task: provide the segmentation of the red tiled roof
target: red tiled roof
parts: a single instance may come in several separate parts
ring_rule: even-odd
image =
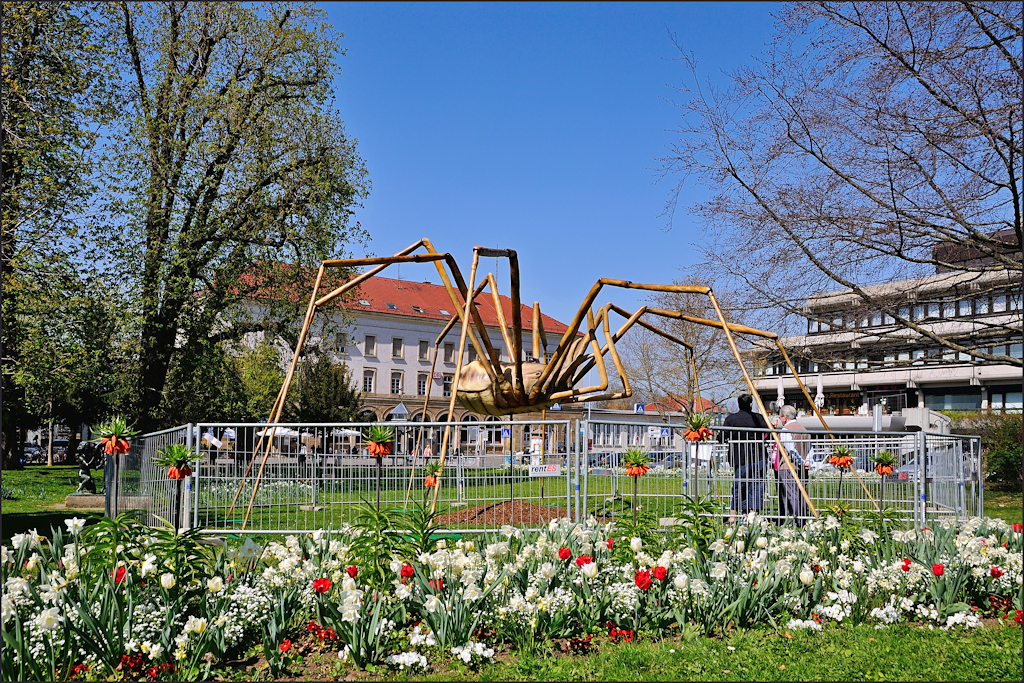
[[[361,311],[447,321],[455,315],[448,292],[443,286],[428,283],[407,281],[376,276],[367,280],[343,297],[330,302],[328,306],[338,305],[354,312]],[[300,291],[303,287],[294,283],[295,275],[294,266],[283,264],[264,264],[255,266],[241,276],[240,280],[248,295],[256,299],[267,298],[286,299],[294,303],[308,301],[315,277],[315,269],[303,269],[302,275],[309,282],[307,291]],[[477,308],[485,325],[498,327],[499,323],[490,293],[486,289],[477,299]],[[567,328],[565,324],[542,313],[542,323],[550,346],[556,344]],[[344,282],[329,272],[321,284],[319,295],[325,295]],[[533,305],[521,304],[522,329],[532,332],[533,320]],[[267,268],[282,269],[284,277],[275,278],[281,283],[271,286],[263,284]],[[511,328],[512,320],[512,302],[508,296],[501,295],[500,299],[506,322]],[[462,297],[457,292],[458,300],[462,303]],[[366,301],[369,305],[363,305],[359,301]],[[524,347],[530,343],[524,339]]]
[[[693,402],[691,398],[686,396],[676,396],[672,395],[667,397],[660,403],[670,410],[676,410],[680,411],[689,410]],[[725,412],[723,408],[717,406],[714,402],[701,396],[699,412]],[[657,408],[657,404],[651,403],[644,406],[646,410],[656,412]]]
[[[406,281],[376,276],[369,279],[359,286],[356,293],[351,300],[346,301],[345,307],[354,311],[370,311],[378,313],[442,320],[449,320],[454,314],[449,294],[443,286],[427,283]],[[498,327],[499,323],[490,293],[486,290],[476,299],[478,312],[486,325]],[[557,344],[558,339],[567,329],[567,325],[541,312],[542,325],[550,343]],[[521,302],[522,325],[524,330],[533,330],[533,307]],[[500,299],[506,323],[512,325],[512,302],[508,296],[501,295]],[[360,304],[360,300],[367,301],[369,305]],[[389,302],[396,308],[388,307]]]

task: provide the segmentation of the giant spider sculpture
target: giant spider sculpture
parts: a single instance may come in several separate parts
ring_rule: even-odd
[[[437,348],[456,322],[462,324],[447,421],[451,422],[456,401],[473,412],[495,416],[541,411],[557,403],[610,400],[631,397],[632,390],[614,344],[634,325],[639,325],[688,349],[696,378],[692,346],[641,319],[645,314],[681,320],[722,329],[761,413],[768,414],[744,366],[732,333],[744,333],[774,340],[811,406],[815,405],[775,334],[727,322],[710,287],[634,283],[629,281],[603,278],[596,281],[548,359],[547,344],[537,301],[533,305],[532,361],[524,361],[518,260],[515,250],[475,246],[468,284],[451,254],[437,252],[428,239],[423,239],[392,256],[324,261],[319,269],[291,365],[267,421],[272,425],[278,423],[315,311],[393,264],[433,262],[456,312],[436,340],[434,358],[436,364]],[[592,306],[603,287],[609,287],[708,296],[719,320],[712,320],[643,305],[632,313],[609,302],[594,313]],[[508,258],[510,274],[511,322],[506,322],[494,274],[488,273],[476,284],[479,258]],[[476,304],[485,287],[490,291],[503,339],[511,360],[503,363],[499,350],[494,348]],[[320,288],[328,268],[350,269],[375,265],[320,297]],[[623,390],[608,392],[609,382],[604,356],[610,355]],[[243,525],[244,530],[270,449],[269,439]],[[579,386],[591,369],[597,367],[600,383],[590,386]],[[780,449],[811,510],[817,515],[779,441]],[[439,455],[443,469],[451,428],[446,426]],[[473,347],[479,360],[464,362],[467,341]],[[610,316],[612,312],[626,319],[613,334]],[[597,338],[600,327],[603,343]]]

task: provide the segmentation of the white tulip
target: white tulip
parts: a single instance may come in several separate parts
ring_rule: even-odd
[[[734,545],[736,553],[743,553],[743,552],[745,548],[745,543],[742,541],[736,541]]]
[[[806,567],[801,570],[799,575],[799,579],[803,585],[809,586],[813,584],[814,580],[814,573],[810,568]]]
[[[758,549],[763,549],[767,547],[768,542],[767,537],[761,536],[756,539],[756,545]]]
[[[25,569],[30,572],[34,572],[38,568],[41,558],[37,553],[33,552],[31,556],[28,559],[25,564]]]
[[[160,585],[166,590],[170,590],[175,586],[176,582],[175,576],[171,573],[163,573],[160,578]]]
[[[728,574],[729,568],[726,562],[716,562],[714,567],[711,572],[712,577],[718,580],[724,579]]]
[[[863,562],[859,560],[855,560],[852,566],[854,571],[861,574],[864,570],[864,566]]]
[[[630,542],[630,547],[634,553],[638,553],[642,548],[643,544],[641,539],[638,537],[633,537]]]
[[[550,562],[545,562],[540,568],[540,572],[543,577],[550,580],[556,575],[557,571],[556,567]]]
[[[214,593],[218,593],[224,590],[224,582],[222,578],[218,576],[216,576],[208,580],[207,584],[210,591]]]
[[[589,579],[594,579],[598,574],[598,568],[596,564],[592,562],[587,564],[582,567],[582,574]]]
[[[157,563],[156,565],[157,556],[153,554],[148,554],[144,556],[144,561],[141,567],[141,576],[144,577],[151,573],[155,573],[157,569]]]
[[[205,618],[198,618],[191,615],[185,624],[183,629],[185,633],[194,633],[197,635],[201,634],[207,629],[207,622]]]
[[[686,589],[688,581],[688,577],[684,574],[677,574],[673,580],[673,585],[677,590],[682,591]]]
[[[732,538],[735,533],[735,528],[733,527],[729,527],[725,529],[724,537],[727,538]]]

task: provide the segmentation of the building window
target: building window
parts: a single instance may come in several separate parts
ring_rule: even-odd
[[[927,304],[927,318],[940,318],[940,307],[938,303]]]
[[[971,361],[972,357],[970,353],[964,352],[958,352],[958,361]]]
[[[962,300],[958,302],[958,316],[971,316],[971,300]]]
[[[895,318],[888,313],[884,313],[884,324],[889,325],[895,324]]]
[[[860,358],[857,362],[857,369],[867,369],[869,365],[867,358]]]
[[[391,374],[391,395],[401,395],[403,392],[403,376],[401,371],[393,371]]]
[[[842,329],[844,325],[843,324],[843,316],[836,316],[832,318],[832,329]]]
[[[992,355],[1006,355],[1006,345],[997,345],[992,347]]]
[[[376,337],[373,335],[366,335],[364,342],[364,356],[369,357],[376,357]]]
[[[474,362],[477,358],[476,351],[474,347],[470,346],[467,351],[467,362]]]
[[[920,349],[912,351],[912,358],[915,360],[914,365],[923,365],[924,363],[925,351]]]
[[[873,312],[871,315],[871,326],[880,326],[882,323],[882,314],[879,310],[879,312]]]
[[[956,316],[956,301],[947,301],[942,303],[942,317],[951,318]]]
[[[341,355],[345,355],[347,352],[347,339],[343,336],[336,338],[335,345],[336,352]]]
[[[813,319],[808,319],[808,333],[817,333],[819,328],[818,321]]]
[[[417,377],[417,396],[425,396],[427,391],[428,379],[428,375],[425,373],[420,373]]]
[[[445,373],[443,376],[443,397],[450,397],[452,392],[452,387],[454,376],[453,374]]]
[[[975,315],[981,315],[988,314],[989,310],[989,303],[987,297],[983,297],[975,300]]]
[[[1009,355],[1011,358],[1022,359],[1022,344],[1019,343],[1015,344],[1011,344],[1009,348]]]
[[[859,319],[858,323],[858,327],[865,328],[869,326],[869,316],[865,315]]]
[[[367,393],[371,394],[374,393],[374,384],[375,372],[371,369],[365,369],[363,376],[363,393]]]
[[[422,307],[413,305],[415,306],[412,306],[412,310],[417,313],[425,313],[425,311]]]
[[[900,307],[898,310],[898,314],[902,319],[906,320],[910,320],[910,307]]]
[[[897,360],[902,362],[903,361],[909,361],[910,359],[910,353],[908,352],[900,352],[898,355]]]
[[[398,306],[396,304],[392,303],[386,302],[386,307],[390,310],[398,310]]]
[[[891,366],[895,363],[896,359],[895,354],[885,354],[884,357],[883,364],[886,366]]]
[[[1006,312],[1006,295],[1000,295],[993,297],[992,302],[992,312],[995,313]]]
[[[404,344],[402,338],[393,338],[392,343],[392,359],[402,359],[404,355]]]
[[[1022,298],[1022,294],[1014,294],[1010,296],[1009,303],[1009,310],[1016,311],[1021,309]]]
[[[444,345],[444,362],[448,364],[454,363],[454,359],[455,347],[454,343],[446,342]]]
[[[950,349],[944,349],[942,355],[942,361],[953,361],[956,355],[954,351]]]
[[[924,305],[917,305],[913,307],[913,319],[916,321],[920,321],[924,319],[925,315],[925,309]]]
[[[425,340],[419,340],[418,356],[419,360],[423,360],[424,361],[429,360],[429,342]]]

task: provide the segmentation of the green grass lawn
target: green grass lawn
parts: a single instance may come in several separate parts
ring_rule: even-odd
[[[984,494],[984,500],[985,516],[1002,519],[1009,523],[1024,523],[1024,503],[1022,503],[1022,493],[1018,491],[1001,491],[986,487]]]
[[[998,624],[971,632],[949,632],[917,627],[899,626],[878,630],[865,625],[815,633],[799,631],[793,633],[759,629],[734,632],[724,638],[708,638],[692,632],[658,642],[611,644],[605,639],[596,639],[594,651],[585,655],[564,654],[550,643],[539,645],[534,653],[499,653],[497,661],[473,672],[458,661],[437,666],[427,675],[378,669],[358,677],[373,680],[561,681],[777,681],[846,680],[1021,681],[1022,629]],[[299,679],[344,678],[348,670],[341,669],[335,652],[309,655],[289,673]],[[249,670],[228,670],[225,677],[239,680],[253,676]]]
[[[20,470],[3,470],[0,477],[5,495],[2,505],[2,539],[8,539],[14,535],[34,528],[46,536],[53,525],[63,527],[63,519],[75,516],[91,521],[102,518],[102,512],[75,510],[66,510],[55,507],[63,504],[67,495],[74,493],[78,486],[77,478],[78,466],[58,465],[50,467],[43,465],[33,465]],[[103,481],[102,470],[92,472],[100,492]],[[13,498],[5,498],[9,491]]]

